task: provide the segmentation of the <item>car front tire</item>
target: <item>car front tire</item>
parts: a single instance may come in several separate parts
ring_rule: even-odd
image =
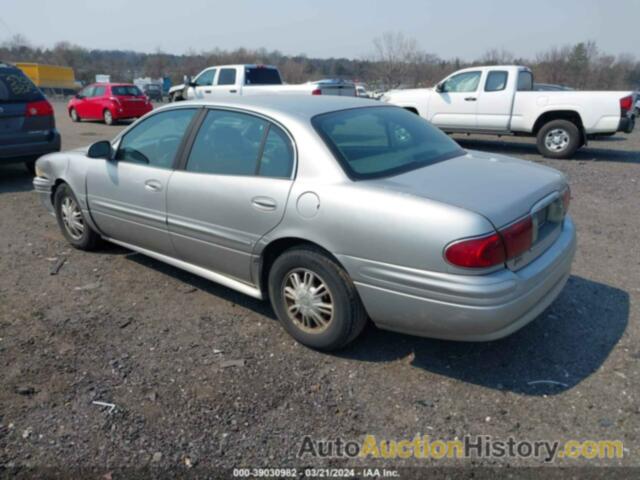
[[[69,113],[72,121],[74,122],[78,122],[81,120],[79,115],[78,114],[76,109],[74,108],[72,108]]]
[[[73,247],[83,250],[92,250],[96,248],[100,242],[100,237],[87,223],[81,210],[80,205],[70,187],[65,184],[61,184],[56,190],[54,196],[54,206],[57,222],[65,238]]]
[[[537,135],[537,147],[540,154],[547,158],[564,159],[571,158],[577,150],[582,144],[581,132],[577,126],[572,121],[560,120],[553,120],[545,124],[540,130]]]
[[[354,340],[365,327],[368,317],[353,283],[343,268],[321,250],[310,246],[296,247],[286,251],[275,260],[269,272],[268,281],[269,294],[273,308],[287,332],[299,342],[311,348],[327,351],[339,349]]]

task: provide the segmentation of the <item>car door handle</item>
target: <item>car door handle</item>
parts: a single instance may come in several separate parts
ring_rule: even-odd
[[[253,207],[259,210],[268,211],[272,211],[276,209],[277,205],[276,201],[274,199],[267,197],[254,197],[251,202]]]
[[[205,90],[205,93],[210,94],[211,92],[211,90]]]
[[[237,90],[235,89],[233,89],[228,91],[231,93],[237,93]]]
[[[475,97],[467,97],[466,96],[465,101],[475,101],[478,99]]]
[[[161,183],[155,180],[147,180],[145,183],[145,189],[152,192],[158,192],[162,190],[162,186]]]

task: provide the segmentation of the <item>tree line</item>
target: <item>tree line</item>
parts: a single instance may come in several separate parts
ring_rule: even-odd
[[[0,45],[0,61],[31,62],[68,66],[74,69],[77,80],[87,83],[94,81],[96,74],[110,74],[113,81],[129,82],[138,77],[170,77],[173,83],[181,83],[185,75],[193,76],[209,65],[253,63],[277,65],[287,83],[297,83],[324,78],[340,78],[364,82],[375,88],[385,89],[405,87],[431,86],[455,70],[475,65],[508,64],[522,64],[532,68],[537,82],[567,85],[579,89],[640,89],[640,62],[630,54],[612,55],[600,51],[595,43],[591,41],[551,48],[530,59],[520,58],[506,50],[492,49],[473,62],[458,59],[443,59],[436,54],[423,51],[414,39],[398,32],[388,32],[374,39],[371,54],[359,59],[339,58],[310,58],[304,55],[290,56],[275,50],[239,48],[234,50],[213,49],[200,52],[192,51],[179,55],[162,52],[144,53],[134,51],[89,49],[67,42],[59,42],[51,48],[34,46],[23,35],[15,35]]]

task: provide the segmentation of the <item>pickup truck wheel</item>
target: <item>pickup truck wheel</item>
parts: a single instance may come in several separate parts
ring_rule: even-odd
[[[268,284],[271,303],[279,319],[289,334],[302,344],[315,349],[327,351],[341,348],[356,338],[363,331],[368,318],[354,285],[344,270],[328,256],[319,249],[304,246],[288,250],[275,260],[269,272]]]
[[[544,125],[537,134],[537,146],[538,150],[543,157],[561,159],[570,158],[581,145],[581,135],[577,126],[569,120],[552,120]]]
[[[83,250],[92,250],[96,248],[100,241],[100,237],[86,222],[79,203],[70,188],[67,184],[61,184],[56,190],[54,194],[54,206],[57,222],[65,238],[73,247]]]

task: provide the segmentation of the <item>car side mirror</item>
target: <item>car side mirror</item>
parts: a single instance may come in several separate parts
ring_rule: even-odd
[[[196,87],[197,85],[195,79],[191,78],[189,78],[189,82],[188,80],[187,85],[190,87]]]
[[[77,99],[82,99],[83,97],[81,94],[77,94],[73,97]]]
[[[441,82],[436,85],[436,92],[441,93],[442,93],[445,91],[445,87],[444,82]]]
[[[87,154],[89,158],[102,159],[111,159],[113,151],[110,141],[105,140],[94,143],[90,146]]]

